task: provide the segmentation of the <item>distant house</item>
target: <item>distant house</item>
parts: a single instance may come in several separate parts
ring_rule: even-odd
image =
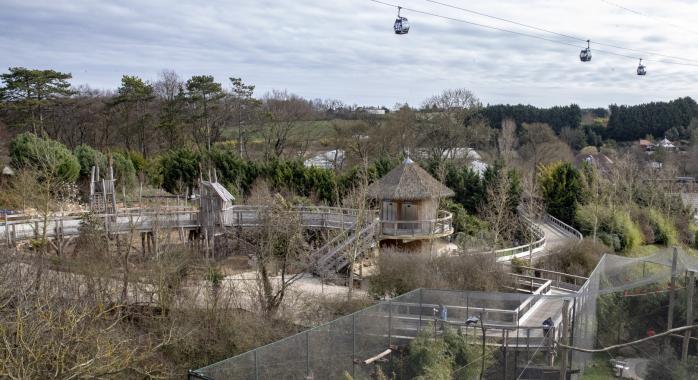
[[[445,150],[441,156],[446,160],[467,160],[467,164],[469,168],[479,174],[481,178],[488,167],[487,163],[483,161],[481,156],[475,149],[467,147],[458,147],[456,148],[450,148]],[[418,149],[417,154],[419,157],[425,159],[429,157],[429,151],[426,149]]]
[[[326,169],[333,169],[341,167],[345,159],[345,151],[340,149],[336,149],[334,150],[326,151],[304,161],[304,166],[309,167],[316,167]]]
[[[647,166],[651,169],[660,169],[663,167],[663,163],[658,161],[652,161],[647,164]]]
[[[609,172],[615,163],[607,156],[601,153],[594,153],[592,154],[581,154],[576,157],[575,161],[577,165],[586,164],[593,166],[598,170],[605,173]]]
[[[666,138],[665,138],[659,142],[658,145],[660,147],[666,150],[674,150],[677,148],[676,147],[671,141]]]
[[[639,139],[639,146],[643,148],[646,151],[653,151],[655,148],[655,144],[653,143],[649,140],[645,139],[641,139],[640,141]]]
[[[359,107],[358,111],[373,115],[384,115],[387,113],[387,109],[383,107],[376,107],[370,106],[372,107]]]

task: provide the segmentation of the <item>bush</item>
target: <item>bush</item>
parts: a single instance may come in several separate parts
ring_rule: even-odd
[[[180,194],[184,193],[187,188],[193,188],[198,180],[199,172],[200,156],[195,152],[186,148],[171,151],[163,156],[161,161],[163,181],[162,181],[164,189],[171,193]]]
[[[131,188],[135,185],[136,181],[136,171],[132,161],[125,155],[117,152],[112,154],[112,162],[114,171],[114,175],[117,181],[117,186],[120,187],[122,183],[127,189]]]
[[[80,165],[80,175],[83,177],[90,177],[92,167],[96,165],[99,167],[101,173],[106,173],[107,164],[107,160],[104,154],[88,145],[83,144],[76,147],[73,152]]]
[[[586,238],[580,242],[572,242],[557,248],[549,255],[544,257],[540,263],[540,268],[586,277],[591,273],[604,253],[610,251],[609,247],[599,242],[595,242],[590,238]]]
[[[552,215],[567,223],[573,223],[578,205],[582,203],[585,197],[583,180],[579,171],[569,162],[560,162],[545,166],[540,169],[539,175],[542,194],[546,205],[546,211]]]
[[[639,247],[643,242],[643,238],[642,233],[636,223],[632,220],[627,212],[621,211],[614,213],[612,221],[611,231],[617,233],[620,239],[620,250],[627,252]]]
[[[29,133],[22,133],[14,138],[10,144],[10,154],[12,161],[12,165],[17,168],[30,168],[46,174],[50,173],[54,174],[61,180],[67,182],[74,182],[79,176],[81,167],[76,157],[62,144],[54,140],[40,138],[33,134]]]
[[[387,248],[382,250],[377,260],[376,274],[370,278],[369,293],[375,297],[381,297],[385,295],[394,296],[405,293],[418,288],[435,288],[465,290],[497,290],[508,284],[509,277],[496,262],[492,255],[484,254],[456,256],[445,256],[430,258],[428,254],[404,253]]]
[[[607,207],[593,204],[587,204],[578,208],[575,215],[575,222],[582,233],[589,235],[593,235],[594,220],[595,214],[598,219],[597,224],[597,237],[603,241],[607,246],[611,247],[616,251],[629,251],[638,247],[645,241],[645,237],[640,227],[633,219],[627,211],[616,211],[613,215]]]
[[[486,230],[486,222],[467,212],[461,203],[457,203],[450,199],[442,199],[441,202],[440,209],[444,209],[452,213],[454,232],[457,233],[464,233],[469,236],[477,236],[482,231]]]
[[[666,246],[675,245],[678,241],[678,232],[672,221],[668,219],[657,210],[653,209],[649,211],[649,219],[654,232],[655,242]]]

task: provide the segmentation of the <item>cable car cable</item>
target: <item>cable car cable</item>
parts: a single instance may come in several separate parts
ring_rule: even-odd
[[[547,33],[553,34],[558,36],[575,40],[582,42],[587,42],[589,38],[585,38],[557,32],[547,29],[495,16],[465,8],[434,0],[424,0],[424,1],[455,9],[485,17],[509,23],[531,29]],[[698,62],[698,59],[693,59],[674,56],[664,54],[651,51],[623,47],[614,44],[599,42],[593,39],[591,43],[601,46],[604,46],[624,50],[642,53],[645,55],[653,55],[668,58],[696,62]]]
[[[436,13],[419,10],[402,6],[399,7],[404,10],[410,11],[415,13],[427,15],[444,19],[463,23],[483,28],[491,29],[516,35],[528,37],[555,43],[574,47],[578,49],[582,49],[585,47],[572,43],[553,39],[527,33],[520,32],[493,26],[478,23],[461,19],[448,16],[444,16]],[[644,61],[685,66],[698,67],[698,64],[694,64],[682,62],[660,60],[643,58]],[[595,51],[626,58],[636,60],[640,59],[640,57],[599,49],[595,49]],[[398,5],[389,3],[379,0],[369,0],[369,1],[391,7],[397,8]]]
[[[680,29],[693,34],[698,34],[697,32],[686,27],[676,24],[668,22],[657,17],[652,16],[640,11],[635,10],[619,4],[610,1],[604,0],[599,0],[607,4],[634,14],[646,17],[654,20],[657,22],[665,24],[674,28]]]

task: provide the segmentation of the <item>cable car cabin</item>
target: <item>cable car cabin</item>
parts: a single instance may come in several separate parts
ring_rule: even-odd
[[[581,50],[580,55],[580,59],[582,62],[586,62],[591,61],[592,57],[592,54],[590,48],[590,40],[587,40],[587,48]]]
[[[580,55],[580,60],[583,62],[587,62],[591,61],[592,57],[592,54],[590,49],[588,48],[584,48],[586,49],[581,50]]]
[[[637,75],[641,75],[642,76],[646,75],[646,68],[643,64],[642,66],[642,59],[640,59],[639,65],[637,69]]]
[[[400,35],[407,34],[409,31],[410,26],[409,25],[407,18],[403,17],[398,17],[395,21],[394,26],[394,30],[396,34]]]

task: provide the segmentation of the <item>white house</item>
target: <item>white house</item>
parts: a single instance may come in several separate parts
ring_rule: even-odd
[[[327,169],[334,169],[342,166],[345,158],[345,152],[339,148],[334,150],[326,151],[304,161],[304,166],[309,167],[317,167]]]
[[[659,142],[658,146],[666,150],[672,150],[676,149],[676,147],[671,141],[666,138],[665,138]]]

